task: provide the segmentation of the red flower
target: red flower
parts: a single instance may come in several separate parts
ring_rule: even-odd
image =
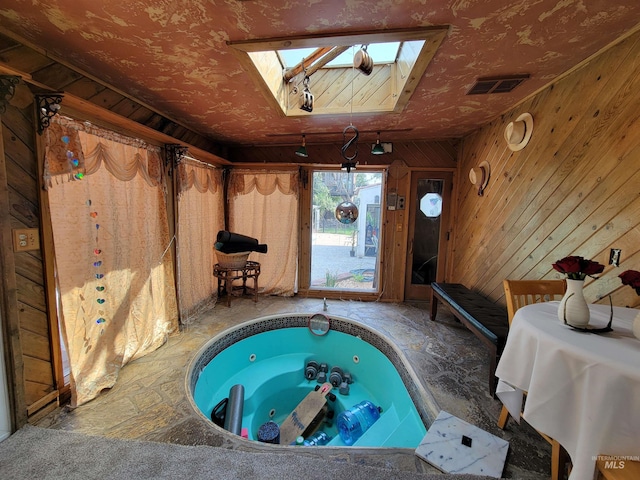
[[[587,276],[592,276],[603,271],[604,267],[601,263],[586,259],[580,256],[568,256],[558,261],[552,265],[554,269],[564,274],[566,274],[569,279],[583,280]]]
[[[632,270],[627,270],[619,275],[623,285],[628,285],[635,289],[639,296],[640,294],[640,272]]]

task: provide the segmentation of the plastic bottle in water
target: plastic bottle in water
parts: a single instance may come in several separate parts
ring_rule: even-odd
[[[347,445],[351,445],[359,439],[380,417],[381,408],[377,407],[371,402],[367,400],[359,403],[355,405],[351,408],[340,413],[337,419],[337,425],[340,436],[343,442]]]
[[[332,438],[326,432],[322,431],[318,431],[313,435],[303,441],[304,446],[320,446],[328,444]]]

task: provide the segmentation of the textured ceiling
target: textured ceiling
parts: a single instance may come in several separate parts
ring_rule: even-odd
[[[270,106],[226,42],[256,39],[447,25],[449,30],[403,113],[353,116],[353,124],[363,132],[381,130],[384,140],[458,138],[491,120],[636,26],[640,21],[639,0],[429,0],[413,1],[391,0],[246,0],[209,1],[205,0],[0,0],[0,26],[151,106],[179,122],[220,142],[239,145],[293,143],[299,141],[293,136],[304,132],[321,140],[320,132],[341,132],[350,121],[348,115],[317,116],[306,118],[285,118]],[[532,76],[511,93],[477,96],[465,95],[478,77],[524,73]],[[384,131],[396,131],[385,137]]]

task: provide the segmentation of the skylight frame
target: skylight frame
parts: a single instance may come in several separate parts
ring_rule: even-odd
[[[321,34],[232,41],[226,42],[232,52],[238,59],[248,76],[253,80],[268,103],[282,115],[289,117],[363,113],[372,114],[390,112],[399,113],[405,108],[426,70],[451,28],[450,24],[403,29],[371,30],[337,34],[327,33]],[[364,45],[390,42],[403,42],[395,63],[376,66],[374,61],[374,70],[368,78],[378,78],[375,71],[381,67],[390,69],[391,81],[389,95],[383,98],[384,92],[379,92],[378,98],[360,98],[365,101],[349,107],[348,112],[344,106],[344,98],[338,99],[340,107],[331,106],[320,96],[314,100],[313,111],[306,111],[297,104],[290,102],[292,95],[299,95],[303,88],[301,64],[289,69],[284,69],[277,50],[296,49],[306,47],[324,51],[310,67],[312,77],[313,71],[330,73],[335,70],[352,70],[347,67],[324,68],[323,60],[330,61],[326,56],[334,47],[349,48],[353,45]],[[335,80],[330,79],[332,85],[336,85]]]
[[[404,42],[400,41],[391,41],[389,42],[377,42],[365,45],[370,56],[374,59],[376,64],[392,64],[396,62],[401,48]],[[275,50],[284,69],[292,68],[305,58],[309,56],[315,51],[316,47],[302,47],[304,48],[286,49]],[[356,43],[348,50],[321,68],[334,68],[351,66],[354,53],[364,45]],[[392,45],[393,59],[390,55],[384,56]],[[298,57],[294,59],[294,57],[288,58],[294,51],[299,53]],[[294,63],[289,64],[286,60],[290,60]],[[343,59],[342,61],[338,62],[339,59]]]

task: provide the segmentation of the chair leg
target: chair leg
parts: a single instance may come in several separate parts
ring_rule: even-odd
[[[568,454],[564,448],[556,440],[552,440],[552,449],[551,472],[551,480],[563,480],[564,478],[565,468],[567,464],[569,459]]]
[[[504,430],[508,421],[509,413],[506,407],[503,404],[501,411],[499,419],[497,424],[500,428]]]

